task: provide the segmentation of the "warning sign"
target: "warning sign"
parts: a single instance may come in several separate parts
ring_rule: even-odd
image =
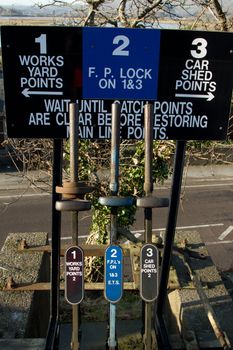
[[[3,66],[8,137],[43,138],[65,138],[69,136],[69,124],[68,107],[70,102],[79,102],[79,137],[85,139],[106,139],[111,137],[111,103],[116,100],[121,100],[121,137],[125,139],[142,139],[144,135],[143,107],[147,100],[154,105],[153,138],[160,140],[220,140],[226,138],[232,92],[233,76],[233,33],[169,30],[115,28],[27,27],[25,26],[1,27]]]

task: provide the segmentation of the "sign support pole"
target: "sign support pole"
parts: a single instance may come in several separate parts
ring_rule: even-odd
[[[70,133],[70,181],[76,183],[78,182],[78,105],[75,103],[69,103],[69,111]],[[72,340],[71,342],[72,346],[72,350],[79,350],[79,306],[80,305],[76,304],[72,306]],[[78,247],[78,211],[72,211],[71,215],[72,219],[71,228],[72,226],[72,244]]]
[[[53,146],[53,171],[52,194],[52,239],[51,243],[52,247],[51,258],[51,283],[50,306],[50,320],[46,340],[45,350],[58,349],[59,333],[59,303],[60,281],[60,246],[61,224],[61,213],[55,209],[55,204],[57,200],[59,200],[60,195],[56,193],[56,186],[61,185],[62,179],[62,146],[63,142],[62,139],[54,139]]]
[[[110,181],[110,190],[112,196],[117,196],[119,188],[119,183],[118,179],[119,175],[119,157],[120,135],[120,105],[117,103],[112,103],[112,127],[111,150],[111,158]],[[114,350],[117,344],[116,339],[116,304],[110,302],[109,308],[110,318],[109,323],[110,321],[109,328],[109,338],[108,340],[109,350]],[[110,218],[111,216],[110,235],[110,244],[114,244],[117,239],[117,207],[111,207],[111,211]]]
[[[144,128],[145,132],[145,171],[144,190],[146,196],[151,196],[153,189],[152,169],[153,147],[153,106],[150,104],[146,104],[144,108],[145,122]],[[152,208],[144,208],[145,218],[145,243],[152,243]]]
[[[108,346],[109,350],[113,350],[117,348],[116,333],[116,303],[121,299],[123,291],[123,253],[121,248],[117,243],[117,217],[118,207],[132,206],[134,202],[133,197],[124,197],[118,195],[119,187],[119,158],[120,136],[120,104],[116,102],[112,104],[112,120],[111,155],[110,184],[110,197],[99,197],[99,204],[111,207],[110,218],[110,245],[105,252],[105,297],[109,302],[109,329]]]
[[[162,331],[160,335],[162,341],[168,343],[168,337],[165,333],[164,321],[162,315],[164,308],[167,295],[167,287],[169,275],[170,265],[171,258],[176,226],[177,217],[178,213],[179,203],[183,172],[185,156],[186,142],[184,141],[177,141],[176,151],[174,163],[174,169],[172,187],[169,210],[167,226],[164,246],[163,257],[161,268],[161,277],[160,282],[159,291],[155,313],[157,317],[158,329],[159,327]],[[172,348],[167,346],[166,349]]]
[[[150,196],[153,190],[152,169],[153,144],[153,108],[151,104],[146,104],[144,108],[144,116],[145,116],[144,120],[145,144],[145,171],[144,190],[146,196]],[[150,350],[152,343],[151,327],[152,311],[152,307],[151,302],[144,301],[143,303],[144,305],[145,319],[144,342],[145,350]],[[152,208],[144,208],[145,222],[145,243],[152,243]]]

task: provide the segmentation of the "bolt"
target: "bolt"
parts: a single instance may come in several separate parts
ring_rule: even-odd
[[[18,250],[22,250],[21,251],[28,248],[28,243],[27,245],[26,239],[21,239],[18,243]]]
[[[12,276],[10,276],[7,281],[6,288],[6,289],[11,290],[9,289],[13,289],[17,286],[16,285],[15,281],[14,281]]]

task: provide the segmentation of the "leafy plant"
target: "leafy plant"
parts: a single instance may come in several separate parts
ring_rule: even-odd
[[[79,179],[92,182],[94,188],[93,192],[86,196],[92,203],[92,223],[89,236],[87,240],[87,244],[105,244],[109,242],[110,209],[99,204],[99,197],[110,195],[109,185],[110,165],[110,146],[111,144],[109,140],[102,141],[82,140],[79,143]],[[119,195],[124,196],[131,196],[138,197],[143,196],[144,192],[143,188],[144,180],[144,141],[122,141],[120,147],[120,165],[119,188]],[[170,173],[170,158],[174,151],[174,143],[166,141],[153,141],[153,159],[152,163],[153,173],[153,183],[161,183],[167,178]],[[100,281],[103,276],[103,259],[98,257],[93,258],[88,258],[85,264],[86,268],[86,277],[90,280]],[[136,206],[133,205],[128,207],[122,207],[118,209],[118,227],[128,230],[135,220]],[[66,159],[69,160],[69,146],[67,142],[66,151]]]

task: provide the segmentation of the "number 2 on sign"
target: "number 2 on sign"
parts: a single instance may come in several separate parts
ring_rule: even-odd
[[[124,35],[118,35],[113,38],[113,43],[114,45],[118,45],[119,43],[119,46],[114,49],[112,53],[113,56],[129,56],[129,50],[126,50],[126,49],[129,45],[130,41],[128,37]]]
[[[115,249],[111,249],[111,258],[117,258],[117,250]]]

